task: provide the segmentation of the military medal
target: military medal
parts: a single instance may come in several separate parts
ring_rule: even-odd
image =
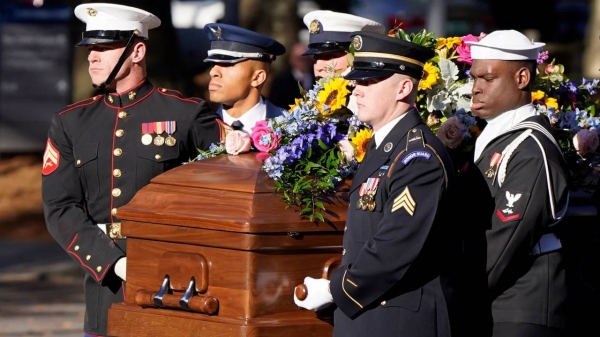
[[[496,170],[496,166],[498,165],[502,156],[501,154],[497,152],[493,154],[491,159],[490,160],[490,169],[486,170],[485,174],[488,179],[492,179],[495,175]]]
[[[162,134],[164,131],[164,122],[155,122],[156,133],[157,135],[154,139],[154,145],[158,146],[162,146],[165,142],[165,140],[163,136],[162,138]]]
[[[367,181],[362,184],[359,191],[359,195],[360,197],[357,203],[357,208],[364,210],[372,211],[376,208],[375,196],[379,182],[380,182],[381,178],[376,178],[368,178]]]
[[[142,134],[141,141],[143,145],[148,145],[152,143],[152,137],[150,129],[150,123],[142,123]]]
[[[165,144],[168,146],[175,146],[176,142],[176,140],[172,135],[176,130],[176,122],[174,121],[167,121],[166,124],[166,131],[168,135],[165,140]]]

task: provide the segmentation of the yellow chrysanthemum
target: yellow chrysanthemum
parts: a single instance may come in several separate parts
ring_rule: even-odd
[[[431,89],[437,82],[439,78],[439,69],[430,62],[426,62],[423,70],[424,72],[423,78],[419,82],[418,90],[424,90]]]
[[[545,95],[544,91],[538,90],[531,93],[531,101],[534,102],[542,99]]]
[[[288,112],[291,112],[301,105],[301,104],[303,100],[299,98],[296,98],[294,104],[289,105],[290,107],[290,109],[288,109]]]
[[[324,83],[324,89],[318,93],[318,102],[317,107],[322,115],[328,115],[334,112],[342,107],[346,105],[347,97],[350,93],[347,87],[350,82],[342,78],[332,78],[328,83]],[[324,111],[324,105],[328,105],[329,109]]]
[[[458,37],[452,37],[444,38],[442,37],[437,39],[436,49],[440,49],[444,48],[451,49],[455,46],[461,44],[461,39]]]
[[[545,104],[547,108],[554,108],[556,111],[558,108],[558,103],[556,98],[547,98],[544,103]]]
[[[358,163],[362,162],[366,153],[368,143],[372,136],[372,130],[368,129],[363,129],[358,131],[351,140],[351,144],[355,147],[356,151],[355,152],[355,157]]]

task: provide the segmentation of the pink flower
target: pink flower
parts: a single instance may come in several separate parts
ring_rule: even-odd
[[[548,64],[545,69],[545,73],[548,75],[552,73],[556,66],[555,65],[551,63],[552,64]]]
[[[456,148],[461,144],[467,133],[467,129],[465,125],[463,125],[457,117],[454,116],[447,119],[439,128],[437,133],[437,137],[449,148]]]
[[[456,52],[460,55],[457,59],[457,61],[471,65],[473,61],[471,57],[471,47],[470,45],[465,43],[465,42],[470,41],[478,41],[481,39],[478,37],[474,36],[471,34],[461,37],[461,45],[457,47]]]
[[[581,129],[575,136],[573,139],[573,143],[574,147],[577,151],[582,157],[595,152],[599,145],[600,139],[599,141],[598,135],[595,131],[586,129]]]
[[[277,135],[273,133],[273,129],[267,125],[266,121],[262,120],[257,122],[255,126],[252,129],[252,133],[251,137],[255,148],[261,152],[269,152],[270,150],[274,150],[278,148],[281,139],[281,135]]]
[[[240,153],[248,152],[250,150],[251,144],[250,136],[244,132],[239,130],[235,130],[228,133],[226,137],[225,143],[226,153],[233,155],[237,155]]]
[[[338,145],[339,145],[341,151],[345,158],[349,161],[351,161],[354,156],[355,152],[354,148],[349,141],[346,135],[342,140],[340,140]]]

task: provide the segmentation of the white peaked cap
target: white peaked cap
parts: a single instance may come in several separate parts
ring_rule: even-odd
[[[77,6],[74,11],[76,17],[86,24],[86,31],[105,31],[109,30],[128,31],[138,30],[139,36],[148,39],[148,30],[158,27],[161,23],[160,19],[151,13],[137,8],[115,4],[103,3],[86,3]]]
[[[375,21],[361,17],[345,13],[334,12],[329,10],[316,10],[308,13],[304,16],[303,21],[306,27],[310,29],[312,22],[316,20],[321,23],[323,31],[338,32],[347,32],[349,33],[357,31],[372,31],[381,33],[385,33],[385,27],[381,24]]]
[[[466,41],[465,43],[471,45],[471,58],[474,60],[478,59],[497,60],[537,60],[540,50],[546,43],[534,42],[530,41],[525,35],[515,30],[497,30],[485,36],[479,41]]]

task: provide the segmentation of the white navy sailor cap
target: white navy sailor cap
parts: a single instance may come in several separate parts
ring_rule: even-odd
[[[375,21],[365,18],[345,13],[334,12],[329,10],[317,10],[307,13],[303,18],[303,22],[309,30],[309,41],[308,50],[302,55],[312,55],[347,50],[352,40],[350,33],[361,31],[366,32],[370,32],[385,33],[385,27],[381,24]]]
[[[83,38],[76,46],[105,43],[111,43],[129,40],[131,36],[137,32],[137,36],[148,40],[148,30],[159,27],[161,23],[160,19],[151,13],[137,8],[115,4],[103,3],[86,3],[77,6],[74,11],[75,16],[80,20],[86,24],[86,30],[83,34]]]
[[[232,25],[217,23],[210,23],[204,26],[204,30],[211,42],[210,50],[208,50],[208,57],[203,61],[208,62],[235,63],[249,59],[267,62],[271,62],[275,60],[276,56],[283,55],[287,49],[283,45],[274,39],[265,35],[240,27]]]
[[[471,45],[471,59],[504,60],[537,60],[540,50],[546,43],[534,42],[530,41],[525,35],[515,30],[497,30],[485,36],[479,41],[466,41],[467,44]]]

